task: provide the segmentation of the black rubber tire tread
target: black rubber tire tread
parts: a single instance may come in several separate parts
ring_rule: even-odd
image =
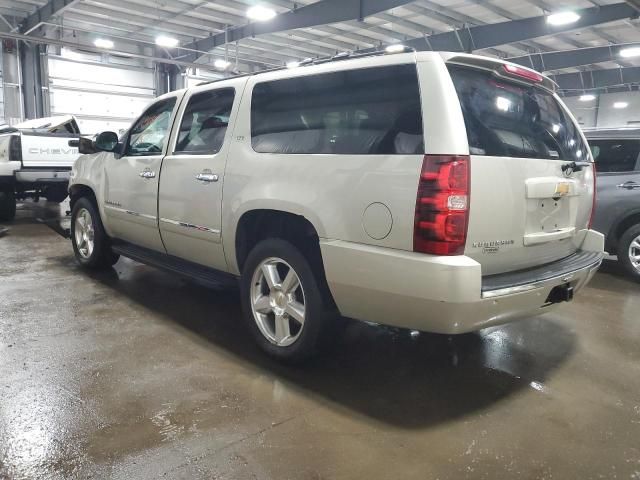
[[[105,232],[99,213],[92,199],[86,197],[82,197],[75,202],[71,216],[71,230],[70,230],[72,245],[77,262],[84,268],[91,270],[98,270],[111,268],[118,260],[120,256],[112,251],[110,239]],[[82,208],[86,209],[92,217],[94,228],[94,249],[90,258],[83,258],[79,253],[75,238],[75,222],[77,214]]]
[[[326,343],[325,336],[334,331],[331,327],[335,320],[335,310],[329,307],[332,302],[324,297],[323,290],[317,280],[318,272],[314,272],[309,261],[294,245],[280,238],[269,238],[257,244],[249,254],[245,263],[240,281],[242,305],[246,322],[256,341],[263,350],[275,359],[289,363],[298,363],[316,355]],[[272,344],[260,331],[254,319],[251,306],[251,284],[254,271],[263,260],[270,257],[277,257],[282,259],[290,265],[298,275],[305,295],[305,322],[303,330],[299,338],[291,345],[283,347]]]
[[[16,212],[16,201],[14,192],[11,190],[0,190],[0,221],[11,221],[15,218]]]
[[[620,238],[618,245],[618,261],[623,267],[629,275],[639,282],[640,280],[640,273],[632,264],[628,255],[628,249],[634,239],[640,236],[640,224],[635,224],[627,229]]]

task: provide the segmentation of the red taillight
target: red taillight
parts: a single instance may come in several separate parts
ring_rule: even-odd
[[[419,183],[415,213],[414,236],[414,251],[422,253],[441,255],[458,255],[463,253],[466,241],[469,211],[470,177],[470,161],[468,156],[426,155],[424,159]]]
[[[505,64],[503,67],[506,73],[510,75],[519,77],[538,83],[543,81],[544,77],[540,74],[532,70],[531,70],[513,65]]]
[[[594,217],[596,209],[596,196],[597,191],[596,189],[597,185],[596,174],[596,166],[595,162],[591,164],[592,168],[593,180],[593,191],[592,208],[589,221],[588,228],[591,229],[593,224]]]
[[[9,140],[9,161],[18,161],[22,162],[22,150],[21,139],[20,135],[12,135]]]

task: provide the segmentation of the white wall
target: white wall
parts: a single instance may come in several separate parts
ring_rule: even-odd
[[[0,124],[1,124],[5,123],[4,114],[4,96],[3,85],[4,81],[2,71],[3,69],[2,48],[0,48]]]
[[[582,127],[608,127],[631,126],[640,126],[640,92],[634,91],[628,92],[601,94],[594,100],[586,102],[579,101],[579,97],[568,97],[562,99],[577,118]],[[628,102],[628,107],[621,109],[616,109],[612,107],[615,102]]]
[[[50,87],[51,115],[63,115],[70,114],[76,117],[82,133],[91,134],[106,130],[118,131],[129,127],[132,122],[155,97],[154,72],[149,68],[105,63],[102,55],[74,51],[62,49],[60,56],[50,55],[48,62]]]

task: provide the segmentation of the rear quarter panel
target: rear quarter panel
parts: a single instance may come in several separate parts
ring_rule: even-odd
[[[321,239],[334,239],[409,251],[413,250],[413,229],[417,188],[423,155],[394,155],[268,154],[254,152],[251,143],[251,99],[254,86],[259,82],[349,68],[361,68],[397,63],[408,63],[407,58],[415,62],[415,57],[398,55],[375,61],[350,62],[349,67],[338,64],[305,67],[298,72],[277,72],[250,79],[244,92],[224,177],[224,188],[222,233],[226,258],[231,271],[239,274],[235,249],[236,226],[243,214],[254,209],[268,209],[279,210],[303,216],[312,223]],[[456,147],[451,147],[450,136],[442,138],[449,115],[457,116],[440,106],[452,101],[449,97],[443,98],[440,76],[447,78],[442,59],[434,57],[433,62],[417,63],[424,106],[429,103],[430,110],[423,112],[424,131],[437,129],[439,134],[427,135],[427,148],[449,153],[454,149],[464,150],[467,144],[460,141]],[[369,236],[363,226],[363,213],[372,203],[383,203],[392,215],[391,230],[386,237],[377,240]],[[463,122],[460,113],[458,123]]]

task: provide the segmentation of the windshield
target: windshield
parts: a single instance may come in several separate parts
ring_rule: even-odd
[[[538,87],[521,85],[497,78],[489,72],[458,66],[450,66],[449,68],[463,111],[471,155],[479,155],[577,161],[588,161],[588,151],[579,133],[578,129],[560,104],[551,93]]]

